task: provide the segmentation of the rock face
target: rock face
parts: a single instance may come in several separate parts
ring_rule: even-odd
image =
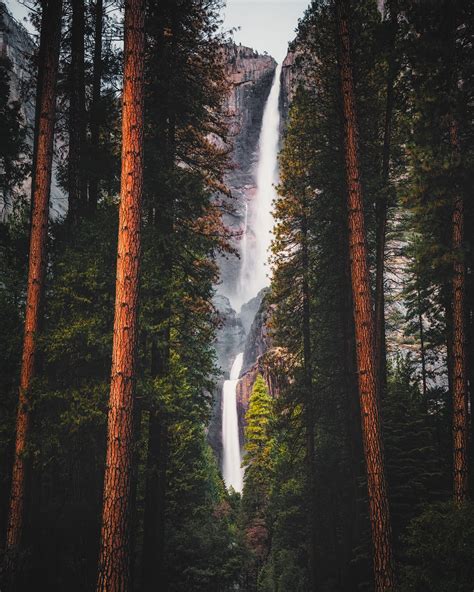
[[[281,81],[280,107],[281,115],[281,133],[283,134],[288,121],[290,107],[299,84],[305,84],[305,56],[302,48],[298,46],[296,39],[289,44],[288,52],[282,64]]]
[[[282,118],[282,123],[287,122],[289,114],[289,109],[296,90],[298,75],[298,51],[290,49],[282,64],[281,79],[280,107]]]
[[[224,107],[228,117],[229,137],[232,148],[232,168],[227,174],[225,180],[232,194],[232,212],[224,216],[225,223],[235,234],[235,248],[239,251],[240,237],[245,226],[245,217],[246,205],[255,194],[255,169],[259,136],[261,128],[264,107],[269,94],[277,62],[271,56],[259,54],[250,48],[233,44],[226,44],[223,49],[225,61],[227,65],[227,73],[231,88]],[[240,262],[237,257],[221,258],[220,264],[222,283],[218,290],[228,298],[234,293],[239,276]]]
[[[256,363],[257,359],[263,355],[271,346],[271,341],[268,330],[269,306],[265,295],[268,294],[268,289],[263,291],[259,294],[260,298],[260,305],[255,315],[245,342],[242,371],[243,375],[250,367]]]
[[[263,299],[265,295],[269,292],[269,288],[264,288],[259,292],[257,296],[252,299],[241,307],[240,318],[246,334],[247,336],[249,333],[255,318],[260,308]]]
[[[11,100],[20,101],[21,107],[21,113],[27,128],[27,139],[32,151],[35,121],[35,81],[32,71],[32,59],[36,51],[36,47],[32,38],[26,30],[8,11],[4,2],[0,2],[0,54],[8,57],[12,65],[10,81]],[[59,187],[57,179],[57,162],[54,158],[50,205],[50,217],[55,218],[65,215],[67,208],[67,198]],[[0,195],[0,219],[7,217],[11,210],[12,205],[7,195],[4,199]],[[31,180],[28,178],[21,190],[29,197],[31,189]]]
[[[223,323],[221,327],[218,331],[215,346],[217,357],[217,361],[219,366],[227,378],[235,356],[242,350],[244,346],[246,333],[239,317],[230,304],[229,299],[219,294],[214,297],[214,304],[220,315]]]

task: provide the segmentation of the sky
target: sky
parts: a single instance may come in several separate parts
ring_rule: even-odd
[[[228,29],[236,27],[241,27],[234,34],[234,40],[261,52],[266,51],[280,63],[286,56],[288,43],[295,37],[295,31],[299,18],[303,16],[304,11],[309,4],[309,0],[227,0],[227,5],[224,9],[224,28]]]
[[[223,11],[225,29],[240,28],[233,34],[236,42],[253,48],[262,53],[266,51],[279,62],[283,61],[287,51],[288,44],[295,36],[295,31],[299,18],[303,15],[305,8],[309,5],[309,0],[227,0],[226,6]],[[23,6],[19,0],[7,0],[7,6],[16,18],[22,22],[27,13],[27,9]]]

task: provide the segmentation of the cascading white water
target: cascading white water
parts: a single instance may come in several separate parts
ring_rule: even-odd
[[[235,359],[230,374],[230,379],[225,381],[223,386],[222,417],[223,461],[223,477],[227,487],[231,487],[238,492],[242,492],[243,482],[243,471],[241,467],[241,456],[238,419],[237,411],[236,388],[243,361],[243,353],[239,353]]]
[[[232,299],[232,303],[237,309],[257,295],[260,290],[269,284],[269,250],[273,233],[272,205],[276,196],[275,185],[277,181],[277,162],[280,122],[279,105],[281,65],[276,68],[270,92],[264,111],[259,141],[259,151],[256,178],[256,194],[251,203],[245,205],[245,223],[241,246],[241,265],[237,297]],[[237,410],[236,389],[243,362],[243,353],[239,353],[234,360],[230,374],[230,379],[224,382],[222,400],[223,477],[227,487],[232,487],[236,492],[241,492],[243,487],[243,470],[241,466],[241,456]]]
[[[260,290],[270,284],[268,262],[270,245],[272,240],[273,226],[272,204],[276,196],[275,184],[277,180],[277,163],[280,121],[279,104],[281,65],[277,65],[271,89],[264,111],[259,141],[259,151],[256,175],[256,194],[250,204],[249,223],[245,226],[250,228],[252,232],[251,241],[247,236],[242,240],[241,257],[242,261],[238,286],[238,302],[240,306],[256,296]]]

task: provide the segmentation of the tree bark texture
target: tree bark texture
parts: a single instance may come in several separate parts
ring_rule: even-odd
[[[464,206],[462,194],[458,191],[453,200],[451,223],[452,231],[452,247],[454,259],[452,274],[452,302],[451,306],[452,322],[452,374],[453,414],[453,485],[454,501],[459,504],[463,503],[468,497],[468,443],[469,429],[468,406],[466,328],[465,301],[466,270],[463,256],[464,236]],[[453,120],[451,124],[450,133],[451,144],[455,157],[459,160],[461,155],[457,122]]]
[[[84,17],[84,0],[73,0],[72,5],[71,51],[69,126],[68,188],[69,194],[69,214],[72,220],[76,220],[84,212],[87,196],[87,190],[84,172],[84,164],[86,133],[85,106],[84,44],[85,30]]]
[[[95,24],[94,39],[93,72],[92,96],[90,120],[91,140],[91,154],[93,161],[91,164],[91,171],[89,185],[89,208],[94,210],[98,204],[99,182],[100,173],[98,167],[100,129],[100,118],[102,67],[103,19],[103,0],[96,0],[95,7]]]
[[[49,209],[53,153],[54,129],[56,105],[56,86],[58,66],[62,0],[51,0],[44,4],[41,25],[41,37],[44,43],[40,53],[41,59],[39,66],[42,72],[38,85],[37,105],[36,112],[39,119],[35,128],[35,153],[31,202],[32,206],[25,322],[20,377],[19,400],[16,423],[16,433],[6,545],[7,552],[17,549],[21,543],[25,509],[27,460],[25,456],[29,438],[30,416],[30,390],[35,374],[35,366],[40,318],[40,310],[44,287]]]
[[[373,546],[373,561],[375,585],[376,592],[386,592],[394,589],[394,576],[390,518],[385,477],[381,432],[381,425],[377,387],[377,377],[374,320],[371,297],[362,191],[360,176],[357,140],[357,127],[349,32],[347,16],[347,0],[336,0],[340,69],[341,90],[344,121],[344,136],[348,199],[348,219],[350,260],[355,329],[359,393],[361,413],[363,441],[366,464],[369,507]]]
[[[107,446],[97,590],[101,592],[126,592],[131,589],[130,566],[130,500],[133,448],[133,411],[135,384],[139,275],[141,240],[141,211],[143,176],[143,138],[144,36],[144,0],[128,0],[125,4],[124,51],[124,77],[122,123],[122,166],[117,259],[117,271],[111,381],[108,418]]]

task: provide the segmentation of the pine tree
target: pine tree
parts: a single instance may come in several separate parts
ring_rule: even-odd
[[[348,4],[340,0],[336,4],[340,58],[341,90],[344,119],[344,133],[348,204],[349,242],[352,286],[359,381],[359,390],[370,513],[374,551],[375,591],[387,591],[393,589],[394,581],[390,520],[387,493],[385,481],[379,404],[377,388],[374,323],[373,315],[364,219],[364,212],[357,142],[357,121],[352,73],[348,20]]]
[[[46,246],[48,225],[56,102],[56,82],[59,54],[60,27],[62,4],[60,0],[52,0],[43,6],[41,30],[41,39],[43,44],[40,50],[42,74],[37,96],[37,116],[40,120],[36,122],[34,165],[31,201],[32,205],[27,294],[18,408],[16,424],[16,434],[6,546],[7,553],[15,553],[21,545],[25,511],[27,472],[27,448],[30,434],[31,410],[30,391],[35,375],[36,353],[40,319],[40,308],[44,290],[44,278],[46,263]]]
[[[84,47],[85,39],[85,6],[83,0],[75,0],[72,4],[71,37],[71,48],[69,113],[68,130],[69,134],[68,179],[69,207],[68,213],[71,219],[76,221],[85,211],[87,197],[86,193],[87,187],[84,167],[86,143],[85,72],[85,51]]]
[[[104,485],[103,506],[97,591],[121,591],[130,590],[130,505],[133,435],[133,412],[135,388],[139,274],[141,239],[141,210],[143,175],[143,101],[144,79],[144,4],[142,0],[129,0],[125,6],[124,87],[123,91],[121,200],[119,214],[119,238],[117,252],[117,276],[110,398],[109,405],[106,466]]]

